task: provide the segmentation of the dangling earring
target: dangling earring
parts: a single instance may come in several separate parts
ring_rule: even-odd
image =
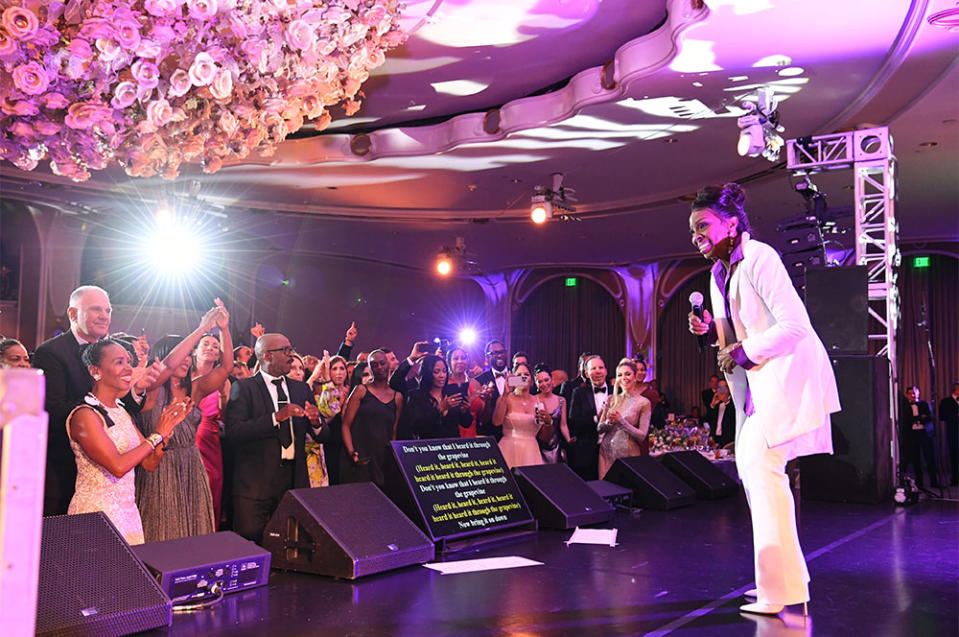
[[[98,381],[101,379],[101,375],[99,374],[94,374],[93,377],[94,381]]]

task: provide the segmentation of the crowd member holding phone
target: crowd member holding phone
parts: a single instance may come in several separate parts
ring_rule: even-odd
[[[429,354],[422,358],[418,376],[418,387],[407,393],[401,421],[396,439],[454,438],[459,436],[459,428],[456,419],[450,417],[450,410],[466,403],[462,393],[447,394],[448,367],[445,360],[437,355]]]
[[[447,417],[456,424],[460,437],[477,437],[475,412],[482,410],[483,404],[479,396],[481,387],[478,382],[468,377],[467,372],[469,365],[469,355],[463,348],[455,347],[449,353],[448,361],[450,370],[450,375],[444,391],[445,395],[459,395],[463,398],[457,403],[450,406]]]
[[[506,378],[509,372],[508,368],[509,354],[505,345],[501,340],[493,339],[487,343],[485,350],[486,356],[490,369],[477,376],[476,380],[481,387],[481,396],[484,402],[484,407],[477,413],[477,434],[481,436],[493,435],[499,440],[503,432],[502,428],[494,425],[493,417],[498,399],[510,390],[506,386]]]
[[[506,385],[509,390],[507,394],[498,399],[493,417],[493,425],[503,430],[499,446],[508,467],[544,464],[536,437],[546,416],[538,416],[537,411],[545,413],[545,409],[541,404],[537,407],[538,399],[529,393],[532,375],[529,366],[520,362],[506,377]]]

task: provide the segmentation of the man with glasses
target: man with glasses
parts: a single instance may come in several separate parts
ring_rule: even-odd
[[[487,403],[484,408],[477,416],[477,435],[482,436],[493,435],[498,441],[502,435],[502,430],[492,425],[492,418],[498,398],[509,390],[506,386],[507,367],[509,360],[509,353],[503,341],[493,339],[487,343],[485,351],[487,361],[490,368],[475,378],[481,387],[481,395]]]
[[[254,350],[260,365],[259,373],[233,384],[225,412],[226,438],[233,451],[233,524],[235,532],[248,539],[260,544],[264,529],[287,489],[309,487],[304,444],[308,431],[315,437],[324,434],[312,392],[306,383],[288,378],[294,351],[287,337],[281,334],[264,334],[258,338]]]

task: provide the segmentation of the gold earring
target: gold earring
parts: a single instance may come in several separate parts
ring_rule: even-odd
[[[96,374],[92,376],[95,381],[99,381],[101,379],[101,375],[99,374]]]

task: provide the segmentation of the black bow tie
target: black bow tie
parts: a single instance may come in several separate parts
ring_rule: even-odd
[[[493,371],[494,378],[505,378],[505,377],[507,373],[504,369],[504,371],[500,372]]]
[[[608,388],[604,385],[601,386],[594,386],[593,388],[593,392],[596,393],[606,393]]]

